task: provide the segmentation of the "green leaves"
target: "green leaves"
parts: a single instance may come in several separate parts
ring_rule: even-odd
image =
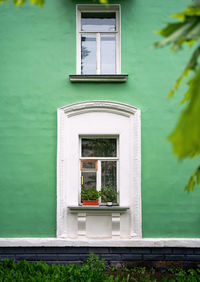
[[[46,0],[29,0],[29,3],[33,5],[36,5],[42,7],[45,1]],[[16,6],[20,6],[26,3],[28,1],[26,0],[13,0],[13,2]],[[0,4],[4,2],[8,2],[8,0],[0,0]]]
[[[28,262],[24,260],[16,263],[11,259],[7,259],[4,261],[0,261],[0,281],[57,281],[61,282],[72,281],[84,281],[82,282],[95,281],[101,282],[108,281],[115,281],[109,279],[108,275],[104,274],[105,266],[105,261],[97,256],[91,253],[89,257],[86,261],[82,266],[75,265],[65,265],[53,264],[49,265],[45,263],[41,262],[37,262],[36,264],[32,262]]]
[[[181,114],[174,130],[170,135],[169,138],[173,146],[174,153],[179,158],[192,158],[200,154],[200,82],[200,65],[198,60],[200,55],[200,0],[196,0],[196,5],[187,7],[185,11],[180,13],[175,14],[172,16],[177,18],[182,22],[169,24],[163,29],[157,32],[166,38],[165,39],[154,44],[155,47],[162,47],[169,44],[173,51],[180,50],[184,43],[191,46],[196,42],[198,44],[191,56],[185,68],[176,81],[173,87],[168,94],[170,98],[178,88],[184,77],[188,75],[190,71],[194,71],[194,76],[188,83],[188,89],[183,98],[180,104],[187,103],[185,110]],[[193,191],[195,184],[200,185],[200,168],[198,167],[189,179],[189,180],[185,188],[188,191]]]
[[[197,167],[197,168],[190,178],[185,188],[185,190],[189,192],[193,190],[195,185],[195,184],[200,185],[200,166]]]
[[[193,53],[185,68],[179,77],[176,81],[176,82],[173,87],[168,94],[168,97],[171,97],[174,93],[176,89],[178,89],[179,86],[181,82],[185,75],[186,77],[192,69],[193,70],[195,71],[195,70],[198,64],[198,58],[200,54],[200,46],[198,46]],[[189,85],[189,82],[188,83]]]
[[[90,253],[89,257],[84,264],[80,266],[75,264],[70,265],[54,264],[47,265],[46,263],[39,262],[35,263],[31,262],[23,261],[16,263],[12,260],[0,261],[0,281],[16,281],[25,282],[30,281],[47,282],[51,281],[52,282],[56,281],[61,282],[72,282],[76,281],[87,282],[112,282],[145,281],[158,281],[158,276],[160,281],[194,281],[192,282],[200,281],[200,269],[188,269],[187,271],[180,268],[173,268],[171,267],[166,270],[160,271],[153,268],[149,269],[142,267],[138,267],[128,268],[124,266],[120,267],[110,267],[105,265],[105,260],[98,257],[91,253]],[[55,256],[59,257],[59,252]]]
[[[31,4],[40,6],[41,7],[42,7],[45,1],[46,0],[30,0]]]
[[[101,196],[102,202],[110,202],[117,203],[117,197],[119,194],[120,193],[116,191],[116,187],[110,186],[108,187],[102,187],[101,190]]]
[[[42,7],[45,1],[46,0],[29,0],[29,1],[32,5],[36,5]],[[13,3],[17,6],[23,5],[23,4],[27,2],[26,0],[13,0]],[[99,0],[99,3],[104,4],[108,4],[108,0]],[[4,2],[6,2],[9,0],[0,0],[0,4]]]
[[[168,44],[172,44],[172,45],[171,49],[175,51],[176,50],[180,49],[183,44],[186,43],[190,45],[191,45],[191,41],[195,40],[200,38],[200,36],[197,31],[200,31],[200,22],[195,18],[191,18],[186,20],[182,23],[171,23],[167,25],[167,27],[157,32],[166,38],[160,42],[155,43],[154,46],[157,47],[162,47]]]
[[[185,11],[178,13],[172,15],[172,17],[177,18],[182,21],[186,19],[188,17],[200,16],[200,1],[196,1],[196,5],[195,6],[191,6],[187,7]]]
[[[193,78],[188,82],[189,88],[185,94],[185,98],[182,102],[189,102],[186,108],[181,115],[175,129],[171,134],[169,138],[173,145],[174,153],[180,158],[184,158],[188,157],[192,158],[200,154],[200,82],[200,66],[198,70],[195,74]],[[198,167],[189,179],[188,183],[186,185],[185,190],[189,192],[193,190],[195,185],[200,185],[200,165]]]
[[[82,187],[81,192],[81,199],[84,200],[96,200],[101,196],[101,192],[96,190],[97,189],[93,188],[87,190]]]
[[[26,1],[27,0],[13,0],[16,6],[23,5]]]
[[[98,1],[102,4],[108,4],[108,0],[100,0]]]
[[[175,51],[180,50],[184,43],[190,46],[194,45],[195,40],[199,42],[200,38],[200,6],[191,6],[187,7],[185,11],[172,16],[178,18],[183,22],[177,23],[171,23],[161,30],[158,31],[159,34],[166,38],[160,42],[156,42],[154,45],[156,48],[165,46],[166,45],[171,44],[171,50]],[[185,68],[181,74],[177,79],[175,84],[167,96],[171,97],[179,86],[184,76],[187,76],[190,71],[195,69],[197,65],[197,61],[200,54],[200,47],[198,46],[192,55]]]
[[[175,129],[171,134],[169,138],[173,145],[174,153],[180,158],[184,158],[188,157],[192,158],[199,154],[200,154],[200,82],[199,84],[200,78],[200,67],[192,79],[188,82],[189,88],[185,95],[185,99],[182,101],[188,101],[188,104],[186,108],[182,113]]]

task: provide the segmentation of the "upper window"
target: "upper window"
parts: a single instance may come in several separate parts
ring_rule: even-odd
[[[97,74],[120,74],[120,19],[119,15],[120,9],[119,5],[111,5],[107,6],[101,5],[78,5],[77,8],[77,73],[82,75]]]

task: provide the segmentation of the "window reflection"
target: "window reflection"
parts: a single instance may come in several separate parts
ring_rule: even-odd
[[[101,73],[104,74],[115,74],[116,70],[116,39],[115,35],[101,35]]]
[[[102,169],[101,176],[101,181],[102,187],[106,187],[110,186],[114,187],[118,186],[116,184],[116,161],[102,161],[101,164],[101,171]]]
[[[96,73],[96,35],[94,34],[83,34],[81,37],[81,73],[84,74],[92,74]]]
[[[107,195],[108,197],[109,193],[116,193],[117,191],[117,162],[115,161],[102,161],[101,164],[101,186],[103,187],[102,189],[108,188],[107,189]],[[117,194],[114,194],[113,202],[117,203]],[[102,202],[107,202],[107,201],[106,197],[102,197]]]
[[[83,172],[83,170],[81,174],[82,182],[83,183],[81,183],[84,190],[86,190],[94,188],[96,189],[96,172]]]
[[[97,168],[97,161],[95,160],[83,160],[81,163],[81,167],[83,171],[84,169],[87,170],[87,169],[92,170],[96,170]]]
[[[81,15],[81,74],[87,75],[98,74],[116,74],[117,70],[116,57],[116,36],[119,36],[118,30],[116,27],[116,12],[82,12]]]
[[[82,157],[116,157],[117,155],[117,147],[116,138],[82,138]]]
[[[82,13],[81,24],[81,30],[84,31],[115,31],[116,29],[116,22],[115,13],[93,13],[87,12],[89,13]]]

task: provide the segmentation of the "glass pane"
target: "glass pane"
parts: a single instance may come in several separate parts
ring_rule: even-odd
[[[84,187],[82,188],[87,190],[90,189],[95,188],[96,190],[96,172],[83,172],[82,170],[81,177],[81,186]]]
[[[117,201],[117,162],[115,161],[102,161],[101,164],[101,184],[102,188],[101,189],[104,194],[103,195],[101,200],[103,201],[101,202],[112,202],[116,203]]]
[[[115,35],[101,35],[101,74],[115,74],[116,72],[116,39]]]
[[[90,160],[92,161],[86,160],[84,161],[82,161],[82,169],[95,170],[96,170],[96,162],[98,161]]]
[[[116,138],[82,138],[82,157],[116,157],[117,155],[117,145]]]
[[[81,74],[96,74],[96,35],[94,34],[84,35],[84,33],[81,37]]]
[[[82,13],[81,16],[81,30],[84,31],[115,31],[116,29],[116,17],[115,13],[97,13],[90,12],[86,13]]]

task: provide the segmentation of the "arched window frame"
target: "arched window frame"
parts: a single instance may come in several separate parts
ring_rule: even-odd
[[[70,202],[69,194],[74,191],[69,191],[71,188],[66,176],[69,166],[67,156],[67,136],[70,137],[70,131],[74,129],[70,125],[70,121],[74,117],[80,117],[89,114],[95,115],[97,113],[107,113],[116,118],[119,116],[124,117],[127,121],[129,125],[128,139],[127,141],[130,149],[129,156],[129,160],[128,182],[127,195],[122,195],[121,204],[127,203],[129,207],[130,220],[127,224],[131,226],[125,227],[130,229],[130,239],[137,238],[141,238],[142,234],[141,225],[142,227],[141,210],[141,133],[140,110],[132,106],[120,103],[107,101],[89,101],[70,105],[58,109],[58,127],[57,150],[57,238],[70,238],[68,227],[70,219],[69,220],[68,206]],[[88,129],[87,134],[90,133],[90,125],[88,125]],[[121,144],[125,149],[126,144]],[[84,133],[80,130],[80,135]],[[77,201],[72,200],[73,204]],[[77,202],[78,204],[78,197]]]

